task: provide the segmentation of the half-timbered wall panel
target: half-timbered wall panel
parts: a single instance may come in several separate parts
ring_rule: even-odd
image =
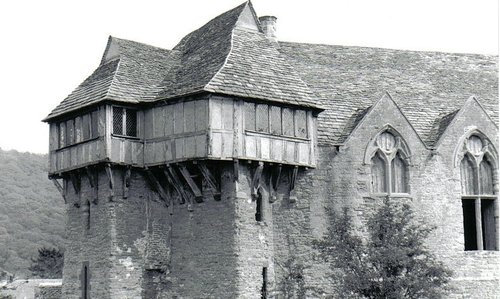
[[[107,158],[106,155],[104,138],[105,134],[105,111],[104,107],[99,107],[92,111],[86,112],[80,115],[73,116],[50,124],[49,163],[49,173],[57,173],[74,169],[102,161]]]
[[[104,143],[104,139],[102,138],[95,139],[75,145],[50,152],[50,173],[55,173],[69,170],[85,166],[105,159],[106,157]]]
[[[144,134],[145,138],[144,161],[145,165],[157,165],[194,158],[202,158],[207,156],[207,133],[209,121],[208,118],[208,100],[204,99],[200,99],[169,104],[148,109],[144,113]]]
[[[302,109],[272,105],[265,103],[254,103],[216,96],[212,96],[210,100],[209,111],[210,124],[209,141],[209,157],[224,159],[246,159],[311,166],[315,166],[313,139],[314,141],[315,126],[313,114]]]

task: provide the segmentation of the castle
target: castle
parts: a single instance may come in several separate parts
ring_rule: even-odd
[[[308,298],[329,295],[328,267],[315,259],[311,241],[320,238],[329,226],[325,207],[348,207],[359,223],[382,198],[411,202],[420,217],[438,228],[426,242],[438,258],[454,271],[451,298],[499,298],[500,275],[498,181],[498,85],[497,56],[424,52],[281,42],[276,39],[276,17],[258,17],[249,1],[215,18],[183,39],[171,51],[110,36],[99,67],[44,119],[50,126],[49,176],[64,197],[67,213],[67,239],[62,293],[64,298],[272,298],[282,296],[287,260],[304,264],[304,283],[309,290]]]

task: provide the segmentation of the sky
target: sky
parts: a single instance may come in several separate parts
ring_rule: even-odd
[[[38,153],[48,153],[48,125],[40,122],[48,113],[97,68],[110,35],[169,49],[173,48],[185,35],[198,28],[216,16],[241,4],[244,0],[183,0],[179,1],[157,0],[132,1],[128,0],[18,0],[0,1],[0,148],[7,150],[13,149]],[[277,17],[277,34],[279,40],[309,43],[319,43],[337,45],[377,47],[425,51],[489,54],[498,55],[498,0],[310,0],[306,1],[276,0],[253,0],[252,4],[259,16],[272,15]]]

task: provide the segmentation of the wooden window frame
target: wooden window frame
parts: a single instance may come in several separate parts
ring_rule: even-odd
[[[111,135],[115,137],[125,138],[132,139],[141,139],[137,136],[139,135],[138,128],[138,119],[137,114],[138,110],[133,108],[121,106],[112,105],[111,108],[111,119],[108,121],[111,121]],[[127,112],[129,112],[131,111],[135,112],[135,136],[133,135],[127,135]],[[122,116],[122,124],[121,128],[122,130],[122,134],[118,134],[114,132],[114,118],[115,108],[121,110]]]

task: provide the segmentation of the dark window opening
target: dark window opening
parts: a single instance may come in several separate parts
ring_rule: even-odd
[[[113,107],[113,134],[122,135],[123,135],[123,108]]]
[[[82,299],[90,299],[90,283],[89,266],[88,262],[84,262],[83,265],[82,270],[81,283],[82,295]]]
[[[463,199],[462,202],[463,211],[464,231],[465,250],[477,250],[476,226],[475,205],[475,201],[468,199]]]
[[[126,135],[129,136],[137,136],[137,114],[135,110],[132,110],[126,109],[126,119],[125,117],[126,123],[125,127],[126,129]]]
[[[262,270],[262,276],[263,282],[262,280],[261,295],[261,299],[267,299],[267,267],[264,267]]]
[[[481,199],[481,210],[483,242],[484,250],[499,250],[496,247],[496,238],[495,219],[494,200],[488,199]]]
[[[466,142],[467,151],[464,156],[460,165],[462,192],[463,220],[464,230],[464,244],[465,250],[499,250],[498,245],[498,224],[495,215],[495,209],[496,199],[494,184],[494,169],[489,157],[483,151],[485,147],[482,139],[473,135]]]
[[[256,207],[255,220],[259,222],[261,222],[263,217],[263,211],[262,197],[260,193],[258,193],[256,201]]]
[[[113,107],[113,122],[112,120],[113,129],[112,133],[116,135],[135,137],[137,137],[137,114],[136,110],[128,109],[120,107]]]

